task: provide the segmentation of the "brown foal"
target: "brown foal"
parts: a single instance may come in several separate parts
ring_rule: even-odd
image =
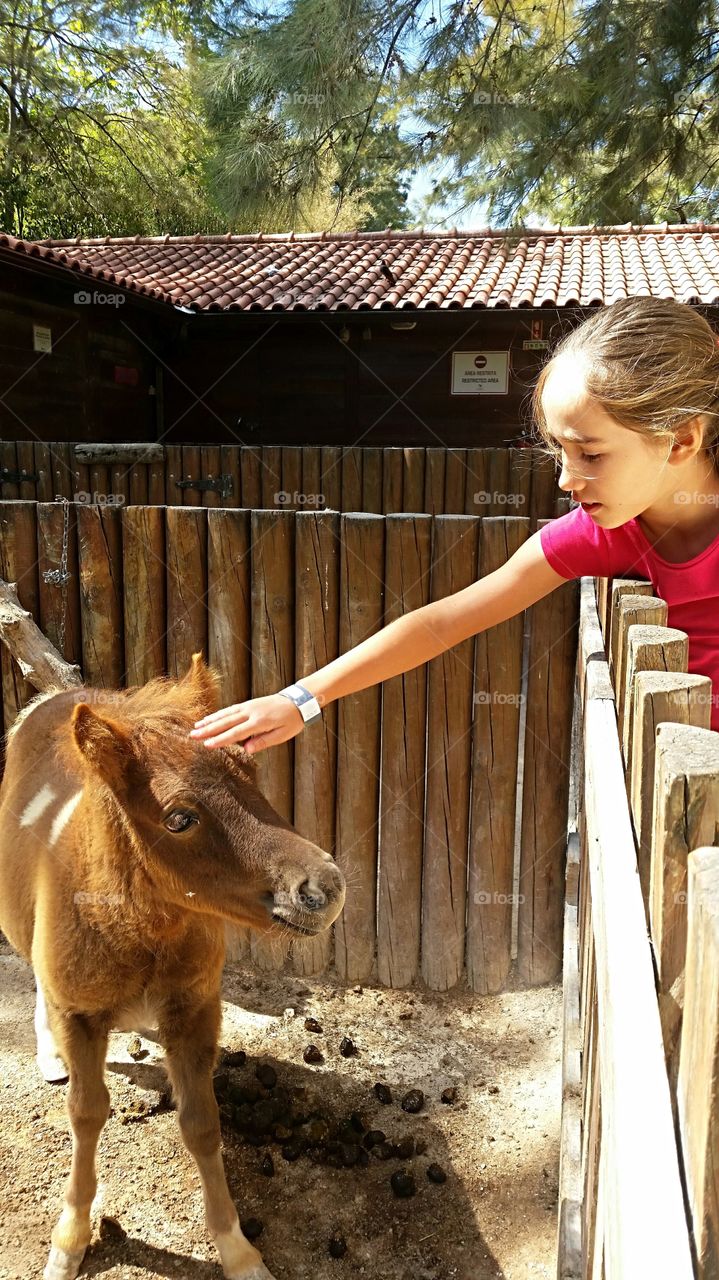
[[[207,1228],[216,1243],[227,1280],[273,1280],[258,1251],[243,1235],[226,1180],[221,1153],[219,1114],[212,1081],[221,1023],[220,989],[225,950],[225,921],[311,936],[332,924],[343,907],[345,888],[342,874],[329,855],[296,832],[263,798],[255,782],[256,761],[238,745],[210,750],[187,735],[195,720],[220,706],[217,677],[195,653],[189,672],[179,681],[161,678],[140,687],[116,692],[87,688],[38,695],[18,716],[8,736],[6,767],[0,795],[0,926],[15,949],[33,965],[37,983],[38,1064],[47,1079],[69,1077],[67,1108],[73,1136],[71,1169],[60,1216],[54,1230],[44,1280],[75,1280],[91,1237],[91,1206],[96,1193],[95,1157],[98,1138],[110,1111],[104,1072],[109,1030],[156,1026],[172,1088],[183,1140],[197,1163],[203,1191]]]

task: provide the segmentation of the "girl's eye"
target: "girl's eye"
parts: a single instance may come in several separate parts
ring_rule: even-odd
[[[165,825],[170,832],[177,833],[187,830],[194,823],[199,821],[197,815],[189,811],[177,810],[171,813],[165,821]]]
[[[594,462],[599,460],[603,455],[593,455],[583,454],[584,459],[589,462]]]

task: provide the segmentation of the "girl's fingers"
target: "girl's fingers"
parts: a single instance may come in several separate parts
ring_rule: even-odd
[[[248,718],[247,715],[229,714],[226,713],[216,719],[194,728],[189,731],[190,736],[198,738],[206,738],[208,734],[213,734],[226,728],[237,726],[245,724]]]
[[[241,725],[233,724],[224,730],[216,731],[210,737],[204,737],[204,745],[208,747],[220,745],[225,745],[236,742],[240,742],[249,737],[252,731],[250,727],[246,724]]]
[[[194,722],[195,727],[203,726],[209,723],[213,723],[219,720],[240,712],[241,704],[235,704],[221,709],[217,711],[209,714]]]

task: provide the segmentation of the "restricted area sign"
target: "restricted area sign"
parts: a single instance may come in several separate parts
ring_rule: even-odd
[[[452,353],[452,372],[451,395],[508,395],[509,367],[509,353],[505,351],[460,351]]]

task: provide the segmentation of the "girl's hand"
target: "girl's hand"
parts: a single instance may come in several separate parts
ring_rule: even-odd
[[[208,749],[233,743],[241,742],[250,755],[266,747],[277,745],[294,737],[303,729],[304,723],[300,711],[289,698],[275,694],[249,700],[245,702],[228,706],[198,720],[189,735],[203,741]]]

